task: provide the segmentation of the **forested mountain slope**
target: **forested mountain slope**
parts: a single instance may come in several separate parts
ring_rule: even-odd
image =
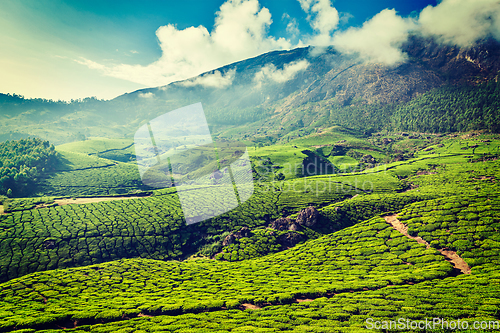
[[[315,127],[318,120],[339,124],[349,113],[368,115],[358,121],[350,122],[353,127],[366,127],[366,118],[374,118],[376,122],[370,127],[376,130],[386,128],[394,130],[415,128],[397,121],[388,123],[381,120],[392,116],[396,108],[394,119],[399,120],[408,103],[436,88],[446,87],[436,93],[451,94],[452,98],[465,94],[464,98],[475,98],[479,91],[486,89],[482,84],[497,81],[500,61],[498,41],[485,40],[473,47],[463,48],[442,45],[417,37],[412,37],[403,48],[409,56],[407,61],[392,67],[376,64],[365,63],[354,56],[343,55],[331,48],[320,51],[309,48],[300,48],[288,51],[275,51],[229,65],[181,82],[175,82],[163,87],[145,89],[123,95],[109,101],[100,101],[90,98],[69,103],[40,100],[26,100],[19,96],[2,95],[0,99],[0,111],[2,140],[34,135],[58,144],[82,139],[86,137],[131,137],[142,124],[171,110],[201,101],[213,133],[224,135],[227,130],[244,125],[248,136],[260,136],[255,127],[271,126],[269,135],[277,137],[294,130],[298,126]],[[480,114],[474,114],[477,105],[468,105],[465,120],[473,122],[476,128],[484,128],[497,131],[496,127],[490,124],[498,118],[498,108],[487,101],[486,109]],[[447,107],[447,102],[438,100],[430,106],[433,110]],[[460,130],[448,125],[438,126],[437,131]],[[424,126],[416,130],[431,130]],[[299,117],[296,113],[297,109],[302,111]],[[278,116],[279,122],[272,120]],[[304,117],[306,121],[298,122]],[[483,117],[487,120],[476,120]]]

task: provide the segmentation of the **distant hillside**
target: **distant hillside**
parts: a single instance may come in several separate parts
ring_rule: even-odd
[[[435,98],[431,109],[424,111],[429,115],[425,126],[420,126],[419,117],[409,111],[409,120],[402,121],[406,107],[428,92],[441,97],[444,91],[454,102],[466,116],[459,118],[466,123],[474,123],[474,129],[499,130],[490,124],[498,119],[498,106],[489,99],[479,105],[471,105],[459,99],[477,95],[479,91],[498,91],[492,86],[485,87],[486,82],[497,82],[500,65],[500,44],[493,40],[486,40],[471,48],[444,46],[427,39],[412,37],[403,48],[409,57],[406,62],[394,67],[388,67],[381,64],[365,64],[356,57],[341,54],[331,48],[320,51],[309,48],[299,48],[288,51],[275,51],[225,66],[184,81],[172,83],[166,86],[139,90],[108,101],[100,101],[90,98],[69,103],[34,99],[25,99],[20,96],[0,95],[0,141],[35,135],[57,144],[80,140],[88,136],[130,138],[141,125],[161,114],[192,103],[202,102],[212,132],[224,136],[242,139],[260,140],[271,136],[274,140],[299,136],[299,130],[308,131],[327,125],[340,125],[365,130],[369,132],[385,129],[393,130],[452,131],[471,129],[466,127],[439,125],[441,113],[434,110],[450,108],[448,104]]]

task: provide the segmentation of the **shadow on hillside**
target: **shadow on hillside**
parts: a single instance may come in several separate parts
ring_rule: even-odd
[[[73,168],[74,164],[71,161],[64,157],[60,154],[58,154],[57,161],[54,166],[53,170],[51,170],[52,172],[67,171],[73,170]]]

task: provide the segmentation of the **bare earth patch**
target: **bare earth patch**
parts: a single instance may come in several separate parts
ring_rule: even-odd
[[[258,306],[253,304],[247,303],[243,303],[242,306],[245,309],[250,309],[255,310],[260,309],[262,308]]]
[[[446,260],[453,264],[454,267],[458,269],[464,274],[470,274],[471,270],[467,263],[455,252],[447,249],[438,249],[439,252],[444,256]],[[426,245],[427,249],[430,249],[430,244],[420,237],[416,237],[408,235],[408,227],[402,223],[397,219],[396,215],[384,216],[384,219],[395,229],[400,232],[407,237],[416,240],[418,243]]]
[[[100,197],[86,198],[64,199],[57,199],[53,201],[59,205],[76,204],[95,203],[93,202],[109,201],[118,200],[137,199],[144,198],[146,197],[141,197],[135,196],[137,197]]]
[[[297,298],[296,301],[299,303],[306,302],[310,302],[314,300],[312,299],[306,298],[304,299]]]
[[[437,174],[437,172],[433,172],[426,170],[424,171],[420,171],[415,174],[419,176],[422,175],[430,175]]]
[[[447,260],[451,262],[454,266],[454,267],[459,269],[465,274],[470,274],[471,270],[467,263],[455,252],[450,250],[442,249],[438,250],[444,255]]]
[[[495,180],[495,177],[493,176],[482,176],[478,178],[472,178],[475,180]]]
[[[59,206],[71,204],[80,204],[93,203],[105,201],[123,200],[134,199],[139,199],[149,197],[147,196],[119,196],[115,197],[93,197],[85,198],[63,199],[58,199],[54,200],[54,203],[58,204]],[[44,204],[43,204],[39,205],[38,205],[34,208],[44,208],[48,206]]]
[[[408,233],[408,227],[399,221],[396,217],[396,215],[393,215],[389,216],[385,216],[384,219],[395,229],[407,237],[416,240],[418,243],[426,245],[427,250],[428,249],[430,248],[430,244],[424,240],[420,237],[416,236],[418,237],[410,236]]]

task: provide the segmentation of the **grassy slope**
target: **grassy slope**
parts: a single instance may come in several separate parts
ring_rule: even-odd
[[[439,141],[437,137],[408,139],[399,135],[375,136],[368,140],[357,132],[336,126],[293,140],[288,143],[261,147],[251,146],[248,149],[254,163],[256,172],[267,180],[272,179],[274,174],[279,172],[283,173],[286,179],[293,179],[302,176],[302,162],[306,156],[302,151],[308,150],[327,159],[343,172],[362,167],[360,159],[362,155],[371,155],[376,159],[376,163],[388,162],[396,152],[403,150],[417,150]],[[134,160],[134,148],[131,140],[119,139],[92,138],[94,139],[65,144],[57,147],[62,162],[57,171],[46,176],[36,190],[38,195],[53,196],[80,196],[117,194],[150,189],[142,185]],[[334,147],[339,147],[345,151],[339,155],[329,155]],[[394,141],[389,144],[380,143],[382,138],[389,138]],[[266,165],[262,163],[267,160],[272,163]]]
[[[140,181],[140,175],[134,162],[126,162],[133,153],[133,147],[130,140],[95,139],[61,145],[56,147],[59,154],[60,163],[54,172],[47,173],[39,183],[35,191],[38,195],[55,196],[73,196],[108,195],[132,192],[138,190],[148,190]]]
[[[56,147],[58,151],[74,152],[86,154],[90,156],[95,156],[119,162],[130,162],[135,163],[135,156],[134,141],[131,139],[120,139],[98,138],[90,138],[84,141],[79,141],[63,144]]]
[[[139,256],[155,259],[171,259],[194,253],[207,245],[210,252],[202,251],[205,255],[213,255],[212,247],[216,251],[225,233],[236,230],[244,226],[254,228],[267,225],[271,219],[296,213],[301,209],[311,205],[319,207],[324,220],[315,230],[325,233],[332,232],[366,219],[380,213],[400,209],[408,203],[446,195],[476,191],[475,186],[487,188],[480,183],[470,186],[473,175],[470,171],[476,169],[473,177],[480,177],[479,172],[495,173],[497,162],[473,163],[464,164],[470,155],[459,148],[460,155],[448,154],[427,154],[413,160],[399,162],[351,174],[309,177],[278,182],[257,184],[252,198],[236,209],[211,220],[192,226],[183,226],[179,200],[173,191],[157,191],[151,198],[123,201],[112,201],[79,205],[60,206],[31,210],[19,211],[1,217],[4,228],[0,232],[0,251],[2,258],[0,265],[0,275],[2,280],[41,270],[85,265],[123,258]],[[422,176],[415,174],[420,170],[431,170],[432,175],[426,175],[423,183]],[[436,191],[435,184],[439,184],[441,191]],[[30,208],[34,205],[30,201],[25,208]],[[397,193],[416,187],[420,187],[407,192]],[[495,140],[488,147],[498,145]]]
[[[161,262],[139,259],[127,260],[83,268],[45,272],[10,281],[3,285],[2,297],[5,321],[28,326],[38,323],[66,318],[119,318],[124,314],[160,311],[198,311],[207,308],[234,307],[246,302],[257,304],[268,303],[287,303],[297,296],[320,296],[330,292],[343,292],[351,290],[376,289],[390,284],[399,285],[409,281],[418,282],[448,276],[452,266],[434,250],[430,250],[396,232],[381,219],[374,219],[274,255],[235,263],[207,260],[199,260],[180,262]],[[88,308],[89,299],[93,305]]]
[[[78,141],[64,144],[57,146],[57,151],[66,151],[77,152],[87,154],[94,154],[105,151],[110,150],[122,150],[134,143],[132,139],[119,139],[97,138],[89,138],[89,140],[82,141]]]
[[[497,234],[500,227],[498,211],[499,196],[489,196],[489,203],[481,196],[461,196],[413,204],[404,210],[403,217],[410,225],[412,232],[430,238],[428,224],[416,224],[412,214],[422,215],[435,224],[438,216],[446,216],[446,233],[458,236],[450,248],[456,247],[472,267],[472,274],[445,278],[451,271],[451,265],[433,249],[426,250],[424,246],[405,237],[387,225],[383,219],[375,218],[277,254],[236,263],[201,260],[178,262],[162,262],[143,259],[131,259],[81,268],[43,272],[12,280],[2,285],[2,329],[28,327],[54,327],[71,322],[94,324],[80,327],[76,331],[110,332],[114,329],[143,329],[148,332],[165,331],[183,332],[187,329],[217,329],[225,333],[246,326],[248,331],[272,331],[276,329],[298,332],[305,331],[322,332],[322,327],[330,331],[334,328],[352,332],[357,326],[361,332],[365,320],[370,317],[379,320],[394,320],[401,317],[415,319],[438,317],[467,320],[498,320],[500,268],[499,263],[500,247]],[[242,302],[268,305],[258,314],[253,311],[237,312],[224,310],[238,307]],[[315,302],[286,305],[301,297],[319,297]],[[124,316],[135,317],[141,313],[159,317],[124,320]],[[474,217],[468,215],[479,210],[485,214]],[[220,318],[233,318],[228,321],[220,322]],[[437,230],[440,238],[444,230]],[[112,323],[95,324],[100,321]],[[183,313],[193,314],[177,316]]]

